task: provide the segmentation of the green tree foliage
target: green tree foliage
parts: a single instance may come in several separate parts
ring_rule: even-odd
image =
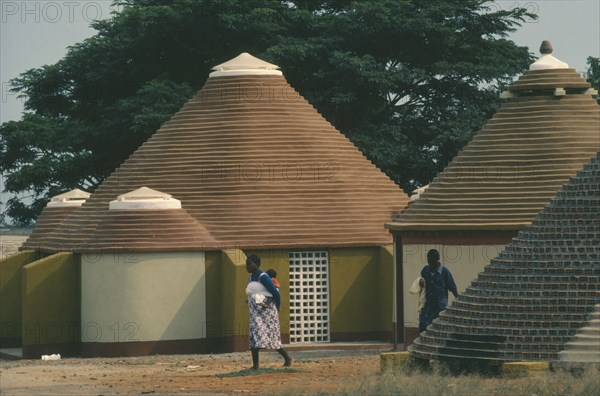
[[[596,90],[600,91],[600,58],[590,57],[587,58],[587,80]],[[599,105],[600,103],[600,95],[596,98]]]
[[[95,22],[96,36],[70,48],[66,56],[55,64],[27,71],[12,81],[12,90],[25,99],[25,113],[20,121],[0,125],[0,171],[6,175],[6,191],[13,193],[33,191],[34,204],[30,209],[15,198],[8,203],[6,213],[20,222],[33,220],[51,195],[76,187],[92,190],[203,85],[211,67],[245,51],[279,65],[289,82],[376,164],[407,191],[430,181],[484,123],[498,106],[497,92],[532,61],[526,48],[518,47],[505,36],[528,18],[536,18],[520,8],[500,12],[481,0],[318,0],[122,0],[115,3],[123,9],[109,20]]]

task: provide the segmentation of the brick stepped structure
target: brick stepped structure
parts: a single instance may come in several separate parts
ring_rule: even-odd
[[[485,361],[489,363],[524,360],[556,360],[559,353],[588,320],[595,306],[600,303],[600,152],[566,184],[530,225],[519,233],[500,255],[491,262],[471,285],[409,348],[412,357]]]

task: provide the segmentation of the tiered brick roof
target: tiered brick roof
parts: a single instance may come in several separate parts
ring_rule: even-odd
[[[420,358],[443,358],[494,361],[539,360],[556,360],[559,351],[563,350],[579,328],[585,325],[595,305],[600,303],[600,152],[564,186],[529,226],[520,232],[500,255],[491,262],[471,285],[409,348],[413,356]]]
[[[208,231],[183,209],[174,210],[126,210],[110,211],[102,217],[86,249],[86,252],[108,252],[113,251],[146,252],[197,251],[215,250],[219,247]]]
[[[383,224],[392,220],[392,213],[405,209],[408,199],[401,189],[361,154],[355,146],[329,123],[287,83],[284,77],[269,64],[262,69],[245,56],[243,70],[235,70],[235,65],[226,64],[210,77],[204,87],[108,178],[101,185],[81,208],[72,214],[63,224],[40,243],[33,238],[23,248],[35,246],[44,251],[74,250],[83,251],[94,245],[100,231],[110,229],[112,215],[107,217],[108,203],[119,195],[143,186],[162,191],[181,201],[183,209],[222,247],[288,248],[358,246],[380,246],[393,242]],[[129,232],[143,232],[148,223],[131,221]],[[152,248],[160,250],[162,242],[156,241]]]
[[[567,68],[556,68],[544,70],[529,70],[510,86],[506,97],[511,97],[475,136],[472,140],[434,180],[416,202],[412,203],[388,228],[395,231],[476,230],[518,230],[529,224],[562,185],[600,149],[600,107],[592,96],[594,90],[575,70]]]
[[[68,192],[52,197],[50,202],[42,211],[36,222],[36,225],[31,234],[25,242],[27,249],[36,249],[39,244],[65,221],[75,210],[79,209],[85,200],[91,195],[83,190],[75,189]]]
[[[101,218],[91,239],[90,245],[85,248],[87,252],[108,252],[112,251],[145,252],[198,251],[213,250],[218,248],[216,242],[209,232],[181,206],[181,202],[162,192],[143,187],[120,196],[109,204],[109,211]]]

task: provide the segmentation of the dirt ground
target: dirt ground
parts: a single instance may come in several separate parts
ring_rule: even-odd
[[[292,369],[282,368],[283,360],[275,352],[264,352],[260,355],[261,369],[258,373],[250,372],[251,358],[249,353],[238,353],[207,355],[169,355],[129,358],[64,359],[57,361],[28,360],[12,361],[0,360],[0,395],[55,395],[178,394],[210,395],[227,394],[318,394],[337,393],[342,391],[351,392],[361,386],[361,378],[373,377],[379,370],[379,353],[375,351],[310,351],[290,353],[295,360]]]

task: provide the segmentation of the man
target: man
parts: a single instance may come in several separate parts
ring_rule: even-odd
[[[428,264],[421,270],[422,283],[421,287],[425,287],[426,296],[425,300],[425,304],[419,316],[419,331],[423,332],[432,321],[438,317],[440,312],[446,309],[448,301],[448,291],[451,291],[455,297],[458,297],[457,288],[451,273],[447,268],[441,265],[439,251],[432,249],[427,252],[427,260]]]

